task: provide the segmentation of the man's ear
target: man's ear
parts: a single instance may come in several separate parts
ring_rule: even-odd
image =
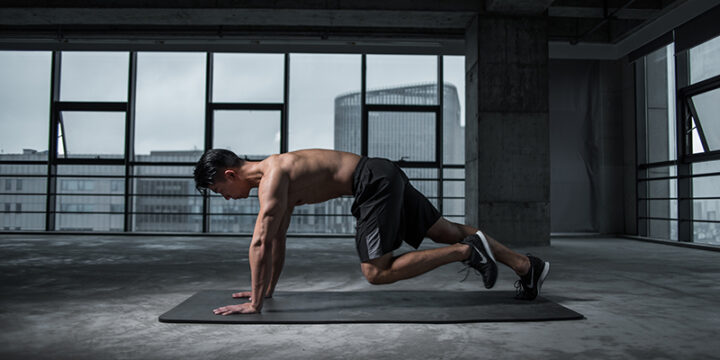
[[[227,180],[233,180],[233,179],[237,178],[237,173],[232,169],[226,169],[223,174],[224,174],[224,178]]]

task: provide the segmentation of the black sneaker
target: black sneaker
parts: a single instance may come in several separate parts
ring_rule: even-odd
[[[493,287],[497,279],[498,273],[497,265],[488,243],[484,235],[481,232],[468,236],[459,243],[469,245],[471,249],[471,255],[467,260],[463,261],[466,265],[471,267],[478,271],[482,277],[485,286],[488,290]]]
[[[529,254],[527,256],[531,262],[530,271],[525,275],[520,277],[520,280],[516,281],[515,285],[516,291],[515,299],[530,300],[534,300],[540,293],[542,285],[548,274],[551,264]]]

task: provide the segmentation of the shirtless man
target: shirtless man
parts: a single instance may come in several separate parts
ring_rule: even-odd
[[[272,296],[284,264],[286,235],[294,206],[322,202],[345,195],[353,195],[355,199],[351,210],[357,221],[356,247],[361,260],[362,273],[371,284],[385,284],[417,276],[445,264],[461,261],[479,271],[486,288],[493,288],[497,277],[497,261],[511,267],[520,277],[516,284],[518,299],[532,300],[536,298],[547,275],[550,264],[530,255],[526,256],[512,251],[478,229],[444,219],[430,202],[412,186],[400,168],[386,159],[362,157],[351,153],[321,149],[303,150],[271,156],[260,162],[242,160],[229,150],[213,149],[202,155],[195,168],[194,175],[197,188],[202,191],[209,189],[227,199],[247,198],[252,188],[257,187],[260,207],[249,249],[252,287],[250,291],[234,293],[233,298],[249,298],[246,303],[221,307],[213,311],[219,315],[260,313],[265,298]],[[392,252],[401,246],[403,240],[417,249],[425,236],[436,242],[449,245],[441,248],[409,252],[395,257]]]

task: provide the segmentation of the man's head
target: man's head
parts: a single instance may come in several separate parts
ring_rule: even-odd
[[[223,149],[212,149],[205,152],[201,157],[197,163],[194,170],[194,176],[196,187],[200,192],[205,192],[207,188],[228,198],[247,197],[247,194],[242,193],[249,192],[248,188],[246,192],[243,185],[241,190],[238,186],[246,182],[239,178],[238,170],[243,165],[244,161],[231,151]]]

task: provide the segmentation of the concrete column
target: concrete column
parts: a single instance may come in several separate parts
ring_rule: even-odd
[[[550,245],[550,189],[547,28],[545,19],[538,17],[481,16],[474,19],[466,31],[466,223],[479,227],[503,243],[514,246]]]

